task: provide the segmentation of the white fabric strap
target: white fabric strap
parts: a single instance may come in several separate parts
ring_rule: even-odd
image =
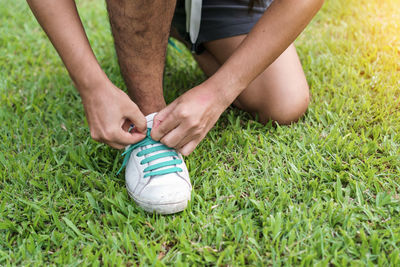
[[[201,16],[202,0],[185,0],[186,23],[186,29],[190,36],[190,39],[193,45],[195,43],[198,37],[200,28]]]

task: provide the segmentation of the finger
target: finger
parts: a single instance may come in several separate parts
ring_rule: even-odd
[[[126,119],[121,128],[126,132],[133,133],[142,133],[144,132],[139,132],[136,128],[136,126],[128,119]],[[147,134],[147,131],[146,132]]]
[[[194,150],[201,140],[197,139],[191,141],[181,148],[179,151],[182,155],[187,156],[194,151]]]
[[[147,122],[145,117],[143,114],[136,105],[132,101],[132,105],[126,115],[125,115],[127,119],[131,121],[135,126],[136,131],[140,133],[145,133],[147,130]]]
[[[176,148],[177,148],[178,145],[186,135],[186,129],[183,128],[182,125],[179,125],[179,126],[174,129],[173,129],[163,137],[161,138],[160,142],[164,144],[169,147]]]
[[[153,120],[153,128],[157,128],[162,120],[163,122],[167,116],[172,112],[176,105],[175,101],[174,103],[173,101],[172,103],[168,105],[168,106],[164,108],[156,114]]]
[[[193,140],[198,139],[199,139],[200,136],[197,134],[195,135],[188,135],[183,137],[180,141],[175,147],[175,148],[179,150],[180,149],[182,148],[187,144]]]
[[[151,132],[151,136],[153,140],[158,141],[161,139],[168,133],[179,125],[179,122],[176,120],[172,119],[172,116],[166,118],[166,120],[161,122],[159,126],[157,128],[153,128]]]
[[[175,119],[171,111],[165,118],[164,115],[164,110],[161,111],[163,111],[162,115],[157,117],[157,121],[160,122],[158,126],[152,129],[151,134],[152,139],[158,141],[161,139],[168,133],[179,125],[179,122]]]
[[[112,142],[121,145],[126,146],[132,144],[134,144],[144,139],[146,136],[145,134],[136,132],[132,133],[126,132],[121,129],[113,139]]]

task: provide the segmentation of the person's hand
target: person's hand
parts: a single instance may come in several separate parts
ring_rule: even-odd
[[[128,145],[135,143],[145,138],[147,129],[146,119],[135,103],[121,90],[108,81],[99,87],[96,87],[95,90],[85,90],[85,93],[81,93],[82,100],[90,130],[91,136],[94,140],[107,144],[114,148],[121,149]],[[131,124],[135,125],[134,131],[128,132],[128,130]]]
[[[184,155],[189,155],[206,135],[216,122],[222,113],[229,105],[218,93],[216,88],[212,88],[202,84],[186,92],[157,114],[154,119],[151,134],[153,139],[161,142],[167,146],[174,148]]]

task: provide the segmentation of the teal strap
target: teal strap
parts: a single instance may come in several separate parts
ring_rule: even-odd
[[[157,152],[163,150],[170,150],[162,153],[155,154],[144,159],[139,163],[142,165],[148,163],[161,158],[172,157],[178,157],[178,154],[170,148],[152,139],[150,135],[151,130],[149,127],[147,130],[146,138],[139,142],[135,144],[129,146],[127,150],[123,153],[124,159],[121,167],[117,173],[117,175],[121,172],[128,162],[131,155],[132,151],[140,147],[155,144],[160,144],[159,146],[151,147],[138,152],[136,156],[145,156],[151,153]],[[183,163],[179,158],[175,159],[151,165],[144,169],[145,174],[144,177],[148,177],[152,176],[161,175],[178,172],[182,172],[183,170],[175,165]],[[168,167],[171,166],[171,168],[167,168],[162,170],[154,171],[160,168]]]
[[[151,165],[144,169],[144,172],[150,171],[163,167],[165,167],[173,165],[182,163],[180,159],[175,159],[173,160],[167,161]]]
[[[145,174],[144,178],[151,176],[163,175],[166,174],[179,172],[183,171],[181,170],[183,169],[176,167],[172,168],[158,171],[150,172],[152,173]]]
[[[142,156],[155,152],[163,150],[170,150],[170,148],[164,145],[159,145],[161,146],[158,146],[146,149],[146,150],[141,151],[137,153],[137,156]]]
[[[165,157],[178,156],[176,152],[172,151],[167,151],[169,152],[165,152],[154,155],[144,159],[140,162],[142,165],[148,163],[157,159],[159,159]]]

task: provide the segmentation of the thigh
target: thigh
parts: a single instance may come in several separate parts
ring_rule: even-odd
[[[308,103],[309,91],[308,86],[301,63],[298,56],[294,45],[292,44],[266,69],[239,95],[234,104],[240,108],[252,113],[256,113],[266,118],[261,118],[261,120],[275,119],[280,116],[284,115],[291,116],[287,113],[303,113],[307,107]],[[247,35],[241,35],[228,38],[221,39],[204,43],[206,49],[215,59],[221,65],[230,57],[246,36]]]

